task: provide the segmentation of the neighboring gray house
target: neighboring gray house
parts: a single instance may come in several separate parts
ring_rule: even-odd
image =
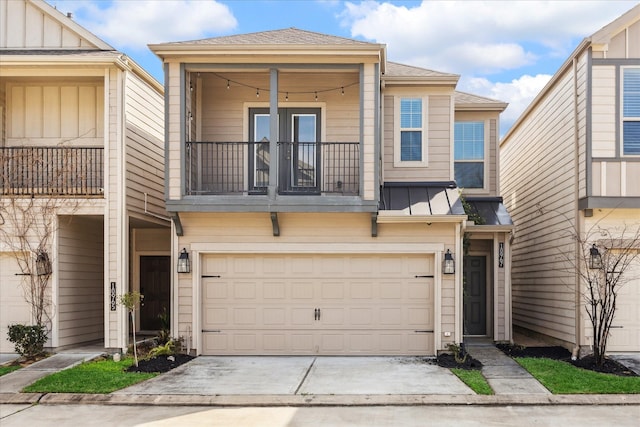
[[[65,210],[64,203],[57,203],[52,242],[45,249],[52,263],[52,274],[50,279],[51,331],[48,346],[56,348],[98,340],[107,348],[127,348],[129,325],[126,309],[114,303],[125,291],[141,289],[147,298],[139,316],[138,329],[158,330],[157,317],[164,305],[169,310],[170,228],[163,200],[164,154],[163,86],[124,54],[117,51],[44,1],[38,0],[0,1],[0,194],[0,205],[8,207],[33,200],[37,207],[50,198],[70,201],[75,209]],[[23,294],[23,273],[12,253],[20,248],[5,241],[0,241],[0,352],[13,352],[13,345],[6,339],[9,323],[31,323],[33,319]],[[17,233],[6,220],[0,227],[11,236]]]
[[[617,239],[624,229],[629,237],[640,229],[640,4],[591,36],[584,39],[504,137],[500,146],[502,193],[516,226],[513,247],[513,322],[515,327],[543,336],[568,347],[585,347],[591,344],[590,323],[584,308],[584,286],[575,267],[581,265],[576,256],[577,244],[572,235],[576,232],[590,245],[611,238]],[[621,288],[608,349],[613,352],[640,352],[640,258],[626,273],[628,283]],[[574,268],[567,268],[565,257],[572,259]],[[600,236],[598,227],[607,231]]]

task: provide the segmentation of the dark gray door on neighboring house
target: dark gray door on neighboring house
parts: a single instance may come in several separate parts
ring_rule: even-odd
[[[464,335],[486,335],[486,267],[486,256],[464,256],[464,300]]]
[[[170,312],[170,256],[140,256],[140,293],[145,296],[140,308],[140,329],[148,331],[161,329],[161,324],[158,315],[166,308],[167,312]]]

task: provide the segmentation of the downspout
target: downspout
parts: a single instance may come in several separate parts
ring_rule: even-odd
[[[573,90],[574,124],[574,205],[574,220],[577,237],[574,246],[574,261],[576,270],[574,278],[575,282],[575,343],[571,356],[572,360],[576,360],[579,355],[582,331],[581,300],[581,268],[579,244],[582,233],[580,219],[580,212],[578,208],[579,194],[579,181],[580,177],[579,168],[580,164],[579,159],[579,139],[578,128],[579,124],[578,111],[578,65],[576,57],[573,58],[573,80],[574,86]],[[591,120],[588,116],[586,120]],[[586,82],[589,86],[590,81]]]

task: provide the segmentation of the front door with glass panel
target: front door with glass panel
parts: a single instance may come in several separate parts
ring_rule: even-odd
[[[278,187],[281,194],[312,194],[320,192],[320,109],[296,108],[298,109],[279,109],[278,155],[279,155]],[[252,145],[250,160],[250,183],[253,190],[265,190],[268,183],[269,155],[269,114],[268,109],[250,109]]]

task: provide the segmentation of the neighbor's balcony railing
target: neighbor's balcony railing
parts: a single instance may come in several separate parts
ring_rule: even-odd
[[[270,155],[268,142],[186,142],[186,195],[241,195],[266,194],[269,183]],[[300,195],[318,195],[325,194],[354,196],[359,194],[360,178],[360,144],[356,142],[331,142],[313,143],[279,142],[277,152],[278,157],[277,190],[279,194]]]
[[[103,194],[103,179],[104,169],[103,148],[99,147],[0,147],[0,194],[7,195],[29,195],[33,196],[44,195],[67,196],[95,196]]]

